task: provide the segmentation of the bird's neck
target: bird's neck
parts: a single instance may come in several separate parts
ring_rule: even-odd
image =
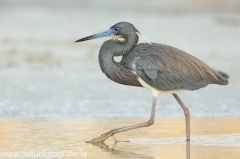
[[[107,77],[115,81],[116,82],[120,83],[116,77],[116,73],[121,72],[120,68],[119,67],[119,63],[115,62],[113,58],[115,56],[121,56],[125,55],[130,52],[130,51],[138,42],[138,35],[136,34],[131,34],[133,35],[128,35],[125,42],[121,42],[113,40],[111,40],[105,41],[101,47],[99,54],[99,61],[102,72],[106,74]]]

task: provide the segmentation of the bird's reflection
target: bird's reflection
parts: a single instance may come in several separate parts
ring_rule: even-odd
[[[134,158],[138,159],[139,158],[150,159],[154,159],[156,158],[152,157],[146,155],[140,154],[124,151],[119,150],[115,150],[115,149],[120,142],[115,142],[113,146],[110,149],[109,145],[106,144],[102,142],[97,142],[99,143],[90,143],[94,146],[96,146],[106,151],[111,153],[111,155],[115,155],[119,156],[123,158]]]
[[[122,143],[120,142],[115,142],[111,148],[109,145],[108,145],[102,142],[97,142],[99,143],[90,143],[94,146],[96,146],[100,148],[101,149],[106,150],[104,151],[109,152],[113,155],[117,155],[120,156],[124,158],[130,158],[128,157],[135,158],[140,158],[151,159],[155,159],[155,157],[152,157],[145,155],[129,152],[119,150],[115,150],[115,149],[119,143]],[[186,159],[190,159],[190,142],[188,141],[186,141]]]
[[[107,151],[111,151],[114,150],[117,145],[118,142],[114,142],[114,144],[110,149],[109,145],[108,145],[103,142],[98,142],[94,143],[90,143],[94,146],[96,146],[102,149]]]
[[[190,141],[186,141],[186,159],[190,159]]]

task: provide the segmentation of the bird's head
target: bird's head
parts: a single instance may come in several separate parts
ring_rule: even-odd
[[[107,37],[117,40],[119,42],[125,42],[127,37],[127,36],[138,33],[140,34],[138,30],[130,23],[126,22],[119,22],[111,27],[107,30],[90,36],[82,38],[74,42],[80,42],[94,39],[98,38]]]

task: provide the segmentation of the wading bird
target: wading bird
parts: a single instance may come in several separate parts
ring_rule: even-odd
[[[227,85],[229,76],[226,73],[212,69],[202,61],[187,53],[171,46],[155,43],[151,43],[146,39],[148,43],[143,43],[137,44],[140,33],[131,23],[125,22],[119,22],[106,31],[83,38],[74,42],[80,42],[98,38],[107,37],[112,38],[104,42],[101,47],[99,54],[99,61],[102,72],[109,78],[114,81],[121,84],[133,86],[144,87],[151,90],[153,95],[152,102],[151,118],[147,122],[125,127],[114,129],[105,133],[100,136],[89,141],[91,143],[104,142],[110,135],[116,141],[114,134],[130,130],[149,126],[154,124],[156,99],[159,93],[170,93],[173,95],[184,111],[186,123],[186,137],[187,141],[190,141],[190,115],[188,109],[180,99],[176,93],[185,90],[197,90],[211,84]],[[122,56],[122,60],[119,62],[114,61],[113,56]]]

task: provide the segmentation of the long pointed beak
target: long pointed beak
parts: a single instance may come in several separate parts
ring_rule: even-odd
[[[98,38],[107,37],[115,34],[116,33],[118,32],[113,28],[108,30],[107,30],[103,32],[99,33],[86,37],[80,39],[75,41],[76,42],[80,42],[94,39]]]

